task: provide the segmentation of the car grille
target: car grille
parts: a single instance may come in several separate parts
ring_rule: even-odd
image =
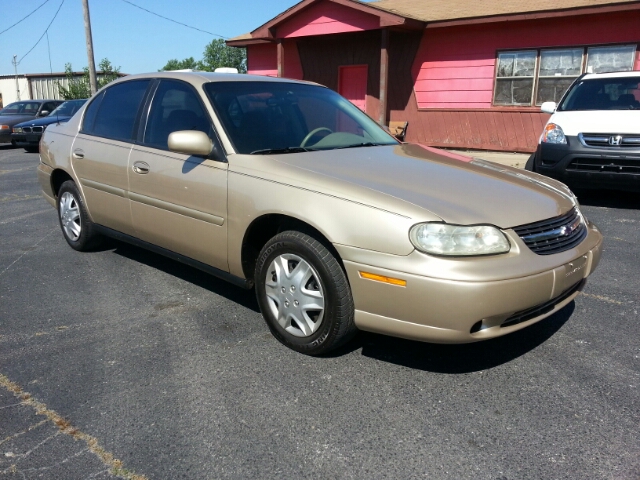
[[[580,141],[586,146],[590,147],[611,148],[640,148],[640,136],[636,134],[632,135],[608,134],[598,134],[580,133],[578,136]]]
[[[587,236],[587,228],[583,219],[575,207],[569,212],[559,217],[535,223],[514,227],[513,229],[530,249],[535,253],[539,255],[547,255],[559,253],[570,249],[579,244]]]
[[[586,282],[585,278],[557,297],[543,304],[537,306],[514,314],[505,320],[500,326],[501,328],[508,327],[522,323],[552,311],[556,305],[562,302],[574,293],[582,288]]]
[[[567,170],[576,171],[594,172],[611,173],[640,174],[640,157],[635,159],[631,158],[574,158],[566,168]]]
[[[42,133],[44,129],[44,127],[40,126],[34,126],[32,127],[23,127],[23,133]]]

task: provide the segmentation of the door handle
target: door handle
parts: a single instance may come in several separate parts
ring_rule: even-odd
[[[73,157],[77,159],[83,159],[84,157],[84,151],[80,149],[77,149],[73,151]]]
[[[141,174],[145,174],[149,173],[150,169],[149,165],[144,162],[138,161],[133,164],[133,171],[136,173]]]

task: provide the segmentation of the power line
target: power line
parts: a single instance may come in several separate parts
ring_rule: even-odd
[[[49,2],[49,0],[45,0],[43,3],[30,13],[17,22],[12,25],[4,30],[0,32],[0,35],[6,32],[23,21],[25,20],[34,13],[47,3]]]
[[[62,0],[60,5],[57,10],[53,18],[43,33],[33,47],[24,55],[22,57],[17,63],[20,64],[33,49],[37,46],[48,31],[50,27],[56,18],[61,8],[65,1],[66,0]]]
[[[122,0],[122,1],[135,7],[146,12],[161,18],[169,21],[186,27],[192,29],[215,36],[225,39],[229,38],[221,35],[203,30],[177,21],[167,17],[161,15],[135,4],[128,0]]]

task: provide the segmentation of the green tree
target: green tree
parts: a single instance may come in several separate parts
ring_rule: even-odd
[[[200,70],[205,70],[201,62],[197,61],[192,57],[190,57],[182,60],[174,59],[169,60],[167,63],[160,71],[183,70],[187,69]]]
[[[65,74],[68,81],[68,87],[65,88],[59,81],[57,85],[60,96],[65,100],[89,98],[91,96],[89,74],[88,66],[83,68],[83,77],[78,77],[73,75],[72,65],[68,62],[65,66]],[[108,59],[104,57],[99,64],[99,69],[97,73],[97,88],[99,89],[120,77],[120,67],[114,67]]]
[[[207,45],[203,54],[203,58],[202,63],[207,71],[213,71],[217,68],[222,67],[232,67],[237,69],[241,73],[246,73],[246,49],[228,46],[223,39],[216,39]]]
[[[223,39],[217,39],[206,45],[202,60],[198,61],[191,57],[182,60],[174,59],[169,60],[165,66],[160,71],[191,69],[203,71],[213,71],[217,68],[222,67],[232,67],[238,69],[239,73],[246,73],[246,49],[227,46]]]

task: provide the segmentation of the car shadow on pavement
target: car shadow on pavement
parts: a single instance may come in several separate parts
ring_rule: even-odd
[[[136,246],[113,239],[107,239],[99,251],[112,250],[116,254],[156,269],[212,292],[255,312],[260,312],[259,307],[253,289],[246,290],[198,269]]]
[[[541,345],[554,335],[570,319],[576,304],[572,302],[557,313],[535,324],[513,333],[494,339],[470,344],[452,345],[432,344],[390,337],[367,332],[362,332],[351,342],[337,351],[331,356],[339,356],[361,348],[364,356],[414,369],[437,373],[458,374],[475,372],[492,368],[511,361],[525,354]]]
[[[640,209],[640,193],[609,190],[577,190],[573,191],[575,192],[581,205],[596,206],[621,209]]]

